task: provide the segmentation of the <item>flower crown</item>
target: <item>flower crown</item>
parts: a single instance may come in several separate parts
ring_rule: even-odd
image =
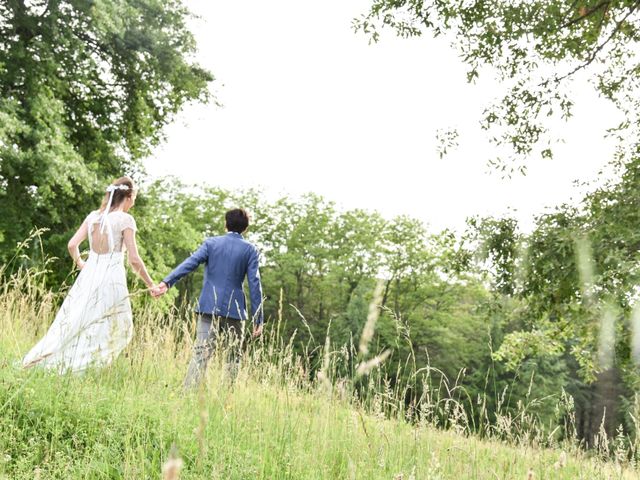
[[[129,190],[129,186],[121,184],[122,185],[109,185],[106,190],[107,193],[115,192],[117,190],[122,190],[126,191]]]

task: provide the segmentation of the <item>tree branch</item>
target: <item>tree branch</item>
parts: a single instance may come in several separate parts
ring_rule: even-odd
[[[605,0],[590,9],[585,11],[575,18],[560,26],[560,28],[566,28],[578,23],[587,18],[598,11],[604,7],[606,12],[606,10],[610,4],[610,0]],[[575,6],[576,2],[572,5]]]
[[[614,29],[604,42],[600,44],[594,49],[585,62],[578,66],[568,73],[555,79],[555,83],[559,83],[583,69],[589,66],[596,59],[598,55],[604,48],[619,32],[626,21],[636,10],[640,4],[640,0],[637,0],[630,8],[626,15],[621,20],[617,22]]]

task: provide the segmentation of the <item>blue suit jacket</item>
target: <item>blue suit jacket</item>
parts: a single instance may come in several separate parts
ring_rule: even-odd
[[[248,318],[245,296],[242,287],[243,279],[247,276],[250,293],[253,320],[255,324],[263,324],[262,291],[259,270],[259,256],[256,247],[243,239],[242,235],[234,232],[230,232],[225,235],[207,238],[197,251],[184,261],[167,276],[163,280],[169,287],[173,285],[181,278],[196,269],[200,263],[206,263],[203,288],[199,299],[198,312],[243,320]]]

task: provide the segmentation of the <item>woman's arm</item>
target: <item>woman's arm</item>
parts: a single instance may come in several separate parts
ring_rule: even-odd
[[[148,288],[153,288],[153,282],[146,269],[145,265],[138,252],[135,236],[135,231],[131,228],[126,228],[123,232],[123,240],[128,252],[129,263],[136,274],[138,274]]]
[[[87,223],[85,220],[69,241],[68,244],[68,251],[74,262],[80,270],[84,267],[84,262],[81,258],[79,249],[79,245],[86,239],[88,235],[88,230]]]

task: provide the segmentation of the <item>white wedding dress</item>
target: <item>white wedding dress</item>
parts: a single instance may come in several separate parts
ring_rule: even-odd
[[[132,315],[124,264],[123,232],[127,229],[137,230],[135,221],[131,215],[121,211],[110,212],[104,219],[104,229],[101,228],[102,214],[95,210],[86,218],[90,250],[89,256],[45,336],[27,353],[22,362],[25,368],[37,365],[62,372],[69,371],[82,371],[91,366],[104,366],[110,364],[130,342],[133,334]]]

